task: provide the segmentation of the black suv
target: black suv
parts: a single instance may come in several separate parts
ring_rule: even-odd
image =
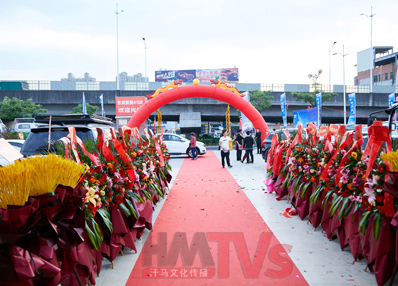
[[[269,150],[270,150],[272,141],[273,133],[270,133],[267,137],[267,138],[263,140],[261,152],[262,156],[266,163]],[[278,136],[282,136],[282,140],[286,139],[287,137],[283,132],[283,130],[276,130],[275,132]],[[295,129],[288,129],[291,135],[294,130]]]
[[[75,115],[71,115],[51,116],[51,142],[52,144],[61,138],[65,137],[69,134],[68,127],[73,126],[76,130],[76,135],[84,142],[97,139],[97,132],[96,128],[101,128],[104,132],[109,131],[113,124],[112,119],[95,115],[88,115],[79,114]],[[49,133],[49,126],[43,127],[33,128],[25,141],[23,146],[20,152],[25,156],[30,156],[38,154],[41,154],[48,149]],[[50,116],[37,116],[35,122],[49,124]]]

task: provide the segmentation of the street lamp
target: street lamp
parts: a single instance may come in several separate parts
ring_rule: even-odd
[[[145,81],[147,78],[147,49],[146,42],[145,38],[142,38],[144,42],[145,50]]]
[[[119,56],[118,39],[118,17],[119,13],[125,12],[123,10],[119,11],[118,8],[118,2],[116,5],[116,12],[115,10],[116,16],[116,24],[117,40],[117,90],[119,90]]]
[[[344,117],[344,125],[346,125],[346,93],[345,76],[345,56],[349,55],[347,54],[345,54],[344,51],[344,44],[343,46],[343,53],[338,55],[341,55],[343,58],[343,99]],[[333,53],[333,55],[337,55],[339,53]]]
[[[331,53],[333,48],[336,43],[336,41],[334,41],[332,45],[329,46],[329,92],[332,92],[331,87]]]
[[[370,78],[370,93],[372,93],[373,89],[373,77],[374,59],[374,55],[372,41],[372,22],[373,16],[377,15],[375,14],[373,14],[372,11],[372,5],[371,7],[371,11],[370,15],[364,14],[365,13],[359,14],[368,17],[371,19],[371,30],[370,37],[371,61]]]

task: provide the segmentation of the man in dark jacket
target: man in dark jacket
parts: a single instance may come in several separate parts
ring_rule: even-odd
[[[235,137],[236,144],[236,148],[237,152],[236,151],[237,157],[237,161],[241,161],[242,150],[243,148],[243,142],[244,138],[243,137],[242,132],[243,131],[239,130],[237,135]]]
[[[250,131],[248,131],[246,132],[247,136],[244,138],[243,145],[243,149],[245,149],[246,150],[247,164],[249,163],[253,163],[254,161],[253,154],[253,150],[254,140],[251,135]]]
[[[256,139],[257,153],[257,154],[261,154],[261,133],[259,128],[257,128],[256,131],[256,137],[255,135]]]

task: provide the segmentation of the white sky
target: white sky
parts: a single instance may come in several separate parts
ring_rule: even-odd
[[[160,68],[175,69],[187,69],[239,67],[241,83],[311,83],[307,76],[321,68],[324,72],[319,81],[327,85],[329,79],[329,46],[337,40],[333,52],[342,53],[342,45],[345,44],[346,62],[346,84],[352,84],[356,71],[357,52],[370,47],[370,18],[359,15],[363,13],[370,14],[370,6],[373,6],[373,45],[394,46],[398,51],[398,23],[397,18],[398,4],[397,0],[235,0],[130,0],[72,0],[64,1],[0,0],[0,80],[61,80],[71,71],[77,78],[88,72],[99,81],[114,81],[116,76],[116,3],[125,11],[119,15],[119,44],[120,72],[127,71],[130,75],[145,71],[145,54],[143,36],[147,41],[148,62],[147,67],[150,81],[154,81],[154,71]],[[342,56],[332,56],[332,84],[343,84]]]

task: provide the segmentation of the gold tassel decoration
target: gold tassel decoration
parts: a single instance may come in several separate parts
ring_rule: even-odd
[[[398,151],[391,151],[393,152],[386,153],[382,153],[381,156],[382,160],[387,164],[392,172],[398,172]]]
[[[0,168],[0,208],[6,209],[8,205],[17,205],[21,206],[25,204],[29,196],[35,196],[53,192],[59,184],[66,186],[75,187],[78,183],[81,177],[88,171],[88,165],[77,164],[76,162],[68,160],[54,154],[50,154],[46,156],[37,156],[18,161],[3,168]]]

